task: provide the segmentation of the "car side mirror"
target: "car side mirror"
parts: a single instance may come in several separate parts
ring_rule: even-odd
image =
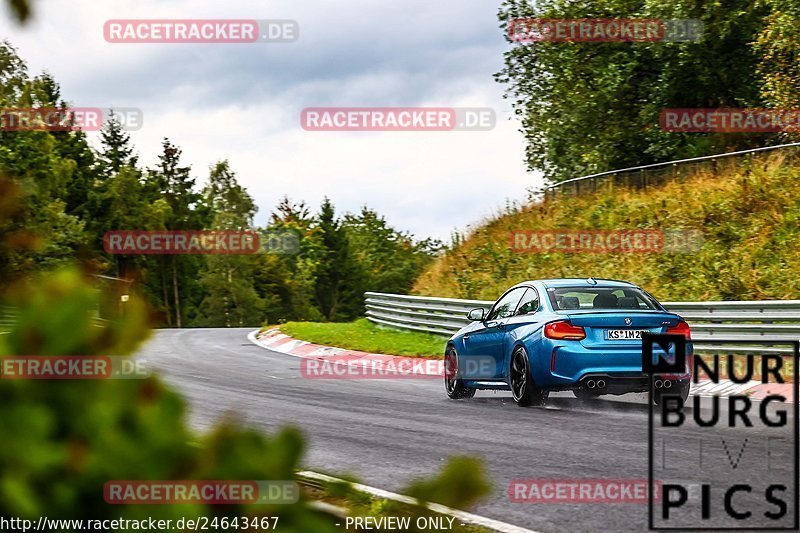
[[[485,315],[485,311],[482,307],[470,310],[467,316],[471,321],[482,321]]]

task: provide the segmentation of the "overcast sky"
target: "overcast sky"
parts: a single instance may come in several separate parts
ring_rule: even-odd
[[[35,0],[35,19],[21,28],[5,16],[0,19],[0,32],[16,46],[34,74],[47,70],[61,83],[63,96],[75,106],[141,108],[145,126],[130,133],[144,165],[154,165],[164,136],[180,146],[199,183],[205,182],[210,164],[225,157],[260,206],[256,222],[262,225],[281,196],[304,200],[315,209],[326,194],[340,211],[355,211],[365,204],[383,214],[393,226],[422,237],[448,238],[453,228],[463,229],[499,208],[507,198],[523,200],[527,187],[540,185],[540,177],[526,172],[523,162],[524,144],[509,101],[502,98],[503,88],[492,79],[501,66],[506,45],[496,18],[498,0],[273,0],[267,1],[92,0]],[[428,132],[308,132],[299,127],[302,108],[327,106],[400,106],[487,107],[497,111],[497,127],[490,131]],[[103,22],[111,19],[204,18],[293,19],[299,23],[300,37],[293,43],[214,44],[111,44],[103,39]]]

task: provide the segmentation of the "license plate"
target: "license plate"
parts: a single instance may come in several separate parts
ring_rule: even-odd
[[[643,332],[647,332],[649,330],[634,330],[629,329],[625,330],[605,330],[605,340],[641,340]]]

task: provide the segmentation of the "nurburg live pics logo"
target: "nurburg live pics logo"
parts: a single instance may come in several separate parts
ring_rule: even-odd
[[[706,348],[702,355],[694,353],[693,342],[682,335],[646,333],[642,334],[642,369],[649,376],[648,463],[649,501],[648,506],[649,529],[682,531],[797,530],[800,525],[798,494],[800,466],[798,443],[798,388],[797,369],[800,341],[766,339],[760,344],[769,344],[768,349],[753,345],[759,341],[718,339],[716,345],[734,346],[727,356]],[[692,406],[685,410],[684,401],[678,393],[661,393],[658,407],[653,405],[655,377],[670,379],[691,369],[693,387],[697,385],[701,376],[712,383],[711,396],[692,395],[687,400]],[[746,359],[746,368],[719,364],[724,357]],[[653,484],[656,477],[660,480],[660,503],[655,507],[653,499]],[[789,357],[776,349],[778,345],[791,346],[793,367],[788,368]],[[717,392],[724,389],[729,393],[723,399]],[[719,408],[727,400],[727,413]],[[656,446],[656,432],[661,446]]]

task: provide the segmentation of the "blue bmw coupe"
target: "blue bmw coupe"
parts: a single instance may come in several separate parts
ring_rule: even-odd
[[[669,312],[653,297],[641,288],[629,282],[589,278],[526,281],[510,288],[498,299],[487,313],[480,307],[469,312],[470,324],[462,328],[448,340],[445,353],[445,387],[451,399],[471,398],[477,389],[510,390],[517,405],[528,406],[543,403],[550,391],[571,390],[580,400],[590,400],[604,394],[620,394],[648,391],[648,376],[642,372],[642,332],[683,334],[690,341],[690,327],[680,316]],[[665,394],[680,395],[685,401],[690,389],[691,343],[687,342],[687,373],[656,376],[654,380],[654,402],[659,403]]]

